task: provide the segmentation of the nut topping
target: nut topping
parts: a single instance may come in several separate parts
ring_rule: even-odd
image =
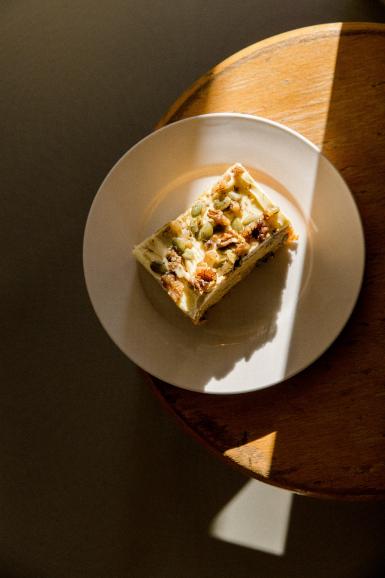
[[[194,278],[193,284],[194,288],[198,291],[200,295],[209,291],[212,289],[215,283],[217,274],[215,270],[214,270],[209,267],[198,267],[196,271],[195,280]]]
[[[170,249],[167,253],[166,257],[169,264],[168,266],[169,270],[170,271],[174,272],[182,263],[182,259],[180,255],[173,249]]]
[[[251,240],[255,239],[260,243],[266,240],[270,235],[270,228],[263,219],[259,221],[255,221],[251,223],[246,227],[242,233],[246,241],[250,242]]]
[[[230,225],[230,220],[225,216],[221,210],[218,210],[210,209],[207,214],[209,218],[213,220],[215,225],[217,226],[221,226],[226,227]]]
[[[183,295],[184,286],[183,282],[177,279],[174,273],[167,273],[161,276],[161,280],[163,285],[172,299],[177,303]]]
[[[244,242],[244,240],[242,236],[233,231],[232,232],[228,231],[228,232],[223,233],[220,237],[217,243],[217,247],[221,249],[222,249],[236,243]]]

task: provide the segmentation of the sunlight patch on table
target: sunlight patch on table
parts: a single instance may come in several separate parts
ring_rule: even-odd
[[[292,500],[292,493],[251,479],[224,507],[215,517],[211,524],[209,532],[211,536],[220,540],[234,544],[280,556],[284,555]]]
[[[272,432],[267,435],[237,447],[224,451],[225,456],[231,459],[241,466],[256,472],[264,477],[268,477],[270,472],[277,432]]]

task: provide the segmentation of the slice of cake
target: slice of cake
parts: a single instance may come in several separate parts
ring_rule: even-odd
[[[207,310],[217,302],[237,283],[248,274],[257,262],[283,245],[288,238],[293,238],[293,232],[289,220],[261,189],[245,168],[237,162],[210,188],[200,195],[192,207],[174,220],[165,225],[154,234],[135,247],[133,251],[136,258],[159,283],[182,311],[196,323],[200,321]]]

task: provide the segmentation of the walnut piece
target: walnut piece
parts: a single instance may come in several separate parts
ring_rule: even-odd
[[[252,241],[253,239],[261,243],[267,239],[270,235],[270,229],[265,220],[261,219],[260,221],[250,223],[243,231],[242,234],[245,240],[248,242]]]
[[[230,225],[230,221],[227,216],[225,216],[223,212],[220,210],[210,209],[207,214],[209,218],[213,220],[215,225],[226,227]]]
[[[177,279],[174,273],[167,273],[161,276],[161,280],[163,285],[172,299],[177,303],[180,299],[182,295],[184,290],[184,286],[183,282]]]
[[[182,266],[182,260],[181,256],[173,249],[170,249],[167,253],[166,257],[168,262],[168,270],[174,272],[181,264]]]
[[[239,257],[240,257],[247,254],[250,248],[250,246],[245,240],[244,242],[238,243],[234,249],[233,250],[234,253]]]
[[[217,274],[215,270],[211,269],[210,267],[206,267],[202,266],[197,268],[195,278],[193,282],[193,285],[200,295],[209,291],[212,289],[215,283]]]
[[[239,235],[234,231],[230,231],[223,233],[219,238],[217,244],[218,248],[222,249],[230,245],[239,243],[243,243],[244,241],[243,237]]]

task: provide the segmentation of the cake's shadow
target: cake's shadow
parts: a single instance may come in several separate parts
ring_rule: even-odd
[[[220,380],[230,373],[239,360],[249,360],[253,353],[275,338],[277,331],[277,318],[282,306],[282,298],[285,287],[289,267],[295,247],[285,246],[278,251],[276,255],[265,263],[260,264],[243,280],[237,285],[217,304],[207,312],[207,320],[199,326],[194,326],[188,318],[183,315],[157,283],[142,267],[138,267],[138,272],[143,289],[156,314],[160,315],[167,323],[172,325],[176,340],[182,340],[188,344],[188,359],[178,361],[183,365],[185,360],[186,365],[191,366],[191,358],[196,358],[196,370],[191,378],[193,388],[204,392],[207,383],[214,378]]]

